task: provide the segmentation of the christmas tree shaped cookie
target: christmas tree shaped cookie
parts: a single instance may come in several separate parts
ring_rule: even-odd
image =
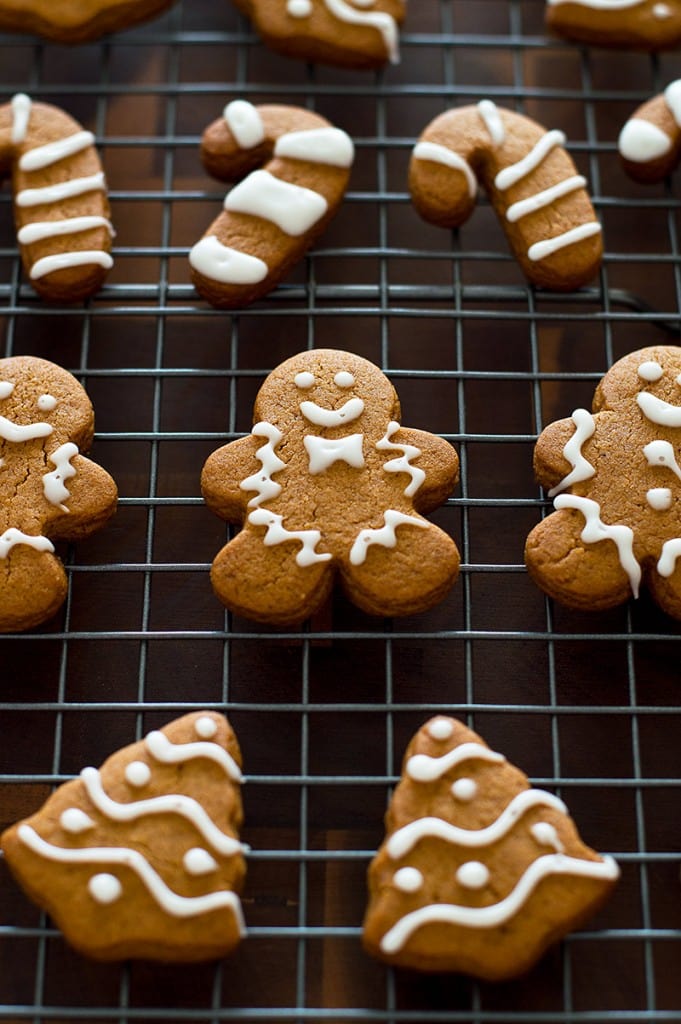
[[[460,971],[488,980],[506,979],[527,971],[550,944],[581,925],[604,901],[620,875],[616,862],[584,846],[563,802],[547,791],[531,788],[525,775],[488,747],[479,736],[454,719],[438,715],[421,727],[406,751],[402,775],[386,815],[386,838],[369,869],[370,900],[364,924],[363,944],[370,954],[391,964],[426,971]]]
[[[173,961],[195,961],[221,957],[237,946],[244,929],[238,893],[245,873],[244,849],[236,834],[242,820],[240,754],[237,739],[224,716],[211,712],[189,714],[110,756],[99,770],[90,766],[54,792],[38,812],[4,832],[1,843],[9,868],[29,896],[50,914],[69,942],[82,953],[103,960],[138,958]]]

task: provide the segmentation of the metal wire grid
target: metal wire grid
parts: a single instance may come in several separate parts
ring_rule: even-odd
[[[268,53],[234,10],[207,1],[181,4],[153,24],[76,52],[3,36],[0,76],[5,97],[20,89],[63,105],[96,131],[106,162],[117,228],[116,269],[104,291],[84,309],[45,308],[21,279],[6,195],[0,213],[0,272],[5,354],[41,354],[75,371],[87,386],[98,414],[95,455],[120,482],[120,512],[103,533],[67,552],[70,593],[63,614],[39,632],[1,639],[0,824],[37,808],[52,787],[185,709],[226,709],[241,739],[247,770],[245,839],[254,847],[244,901],[251,935],[230,962],[198,967],[87,964],[68,950],[49,922],[27,905],[0,862],[0,1021],[224,1021],[228,1020],[540,1022],[681,1021],[679,888],[678,630],[646,603],[593,619],[555,608],[531,587],[522,565],[522,542],[546,505],[531,478],[531,446],[543,424],[589,402],[594,383],[615,358],[634,348],[678,335],[680,262],[675,188],[638,189],[617,174],[613,139],[626,113],[677,74],[675,59],[589,53],[546,39],[541,0],[424,0],[407,24],[400,67],[375,76],[306,68]],[[461,488],[435,518],[457,538],[463,554],[462,578],[448,600],[424,617],[386,623],[366,619],[339,598],[305,629],[279,635],[223,614],[208,591],[206,572],[225,534],[201,504],[197,479],[204,457],[218,445],[249,430],[251,399],[268,368],[307,345],[328,345],[355,350],[383,366],[402,396],[404,422],[440,433],[455,444],[461,456]],[[462,978],[415,978],[371,964],[359,949],[365,868],[382,835],[381,818],[407,739],[438,708],[463,717],[540,784],[564,795],[587,841],[618,856],[624,877],[615,897],[590,928],[567,938],[526,980],[486,987]],[[231,317],[203,306],[187,283],[186,252],[217,209],[222,192],[196,166],[197,136],[230,95],[311,105],[354,134],[359,159],[344,209],[298,274],[265,302]],[[567,130],[573,152],[588,174],[606,234],[607,255],[599,282],[576,296],[537,295],[522,282],[486,206],[454,237],[419,224],[408,203],[403,173],[410,146],[428,120],[447,106],[486,96]]]

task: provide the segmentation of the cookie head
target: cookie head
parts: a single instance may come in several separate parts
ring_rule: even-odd
[[[69,438],[85,448],[92,438],[92,407],[81,385],[71,374],[53,364],[34,358],[16,357],[0,362],[0,441],[9,446],[39,438],[51,438],[51,447],[55,439]]]

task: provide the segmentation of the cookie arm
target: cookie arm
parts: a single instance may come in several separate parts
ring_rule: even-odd
[[[221,518],[228,522],[239,523],[243,521],[248,503],[257,492],[243,489],[241,483],[262,469],[262,464],[256,457],[256,451],[262,446],[262,441],[251,434],[222,446],[211,454],[204,465],[201,476],[201,491],[208,507]]]
[[[576,431],[575,423],[570,417],[552,423],[543,430],[536,443],[533,460],[533,467],[536,480],[544,489],[549,490],[557,486],[568,474],[572,468],[564,454],[565,446]]]
[[[400,426],[398,430],[389,434],[389,443],[384,443],[385,451],[398,454],[399,450],[406,449],[403,455],[396,458],[386,455],[386,465],[391,464],[390,472],[399,472],[398,464],[404,467],[403,473],[422,471],[425,475],[421,483],[415,489],[413,495],[413,505],[418,512],[428,512],[438,507],[450,496],[459,479],[459,462],[457,453],[450,443],[437,435],[425,431]],[[415,448],[418,452],[411,455],[410,448]]]
[[[118,495],[115,482],[106,470],[82,455],[77,455],[71,461],[71,465],[76,471],[75,476],[68,481],[69,496],[63,503],[66,511],[59,510],[58,515],[49,528],[49,535],[57,539],[74,540],[95,532],[115,511]]]

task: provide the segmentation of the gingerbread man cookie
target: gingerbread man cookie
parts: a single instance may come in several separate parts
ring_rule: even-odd
[[[76,540],[98,529],[116,509],[117,489],[110,475],[83,455],[92,442],[94,423],[93,409],[84,389],[70,373],[51,363],[31,356],[0,359],[0,632],[26,629],[44,621],[54,614],[66,598],[67,582],[64,568],[56,555],[52,540]]]
[[[606,47],[616,47],[655,51],[675,47],[681,42],[681,2],[677,0],[597,0],[547,0],[547,11],[546,18],[548,27],[566,38],[577,42]]]
[[[625,170],[635,180],[647,183],[658,182],[671,173],[678,163],[681,152],[681,79],[671,82],[663,92],[640,106],[625,124],[618,139],[618,148]]]
[[[399,58],[399,27],[405,16],[406,0],[274,0],[235,0],[237,7],[252,20],[257,31],[265,43],[274,50],[283,54],[309,61],[360,69],[379,67],[387,62],[396,63]]]
[[[85,767],[78,778],[61,785],[35,814],[11,827],[2,835],[2,846],[9,868],[31,899],[48,912],[71,944],[82,953],[98,960],[147,959],[188,962],[218,958],[232,951],[245,932],[239,896],[245,873],[244,849],[237,836],[243,818],[240,793],[241,757],[237,740],[225,717],[212,711],[188,714],[110,756],[100,768]]]
[[[475,207],[479,179],[496,211],[513,253],[528,280],[537,286],[563,291],[580,287],[596,274],[602,258],[601,230],[586,189],[586,184],[565,148],[565,135],[559,130],[548,131],[524,115],[497,107],[492,101],[484,100],[476,105],[452,109],[437,117],[424,131],[412,153],[409,172],[409,186],[415,207],[424,219],[443,227],[456,228],[466,221]]]
[[[525,557],[530,576],[551,596],[570,607],[599,610],[613,607],[637,595],[644,584],[663,610],[681,620],[681,443],[681,347],[657,346],[634,352],[615,363],[597,387],[592,412],[578,408],[570,418],[553,423],[542,432],[536,446],[534,464],[537,478],[553,500],[555,511],[536,526],[527,539]]]
[[[6,31],[31,32],[62,43],[84,43],[98,38],[102,35],[129,27],[154,17],[173,4],[176,0],[0,0],[0,29]]]
[[[205,130],[200,154],[207,171],[222,181],[239,180],[224,199],[224,208],[189,254],[193,282],[198,292],[214,306],[224,308],[245,305],[270,292],[312,245],[336,212],[345,192],[354,157],[354,145],[346,134],[315,113],[296,107],[269,105],[256,107],[246,101],[236,100],[226,106],[222,115]]]
[[[492,981],[512,978],[528,970],[551,944],[580,925],[602,905],[619,878],[619,868],[611,856],[601,857],[582,842],[563,802],[551,793],[530,787],[527,777],[468,728],[453,718],[438,715],[421,728],[407,748],[402,773],[386,815],[386,838],[369,869],[370,900],[364,923],[363,940],[368,953],[389,964],[425,971],[459,971]]]
[[[438,507],[451,492],[458,478],[458,460],[453,447],[433,434],[399,426],[400,403],[390,381],[375,365],[358,356],[342,351],[324,349],[304,352],[284,362],[266,378],[256,399],[252,434],[228,444],[211,455],[202,472],[202,491],[209,506],[226,521],[244,524],[241,532],[218,553],[210,574],[216,594],[229,609],[252,619],[282,626],[299,623],[321,606],[337,576],[351,600],[365,611],[382,616],[403,615],[428,609],[445,595],[458,575],[459,555],[452,538],[421,515]]]
[[[45,299],[65,302],[80,301],[95,293],[101,286],[113,262],[110,252],[113,229],[111,225],[105,178],[92,133],[84,130],[73,118],[55,106],[33,102],[25,94],[18,94],[8,103],[0,106],[0,175],[12,175],[15,222],[23,266],[35,290]]]

